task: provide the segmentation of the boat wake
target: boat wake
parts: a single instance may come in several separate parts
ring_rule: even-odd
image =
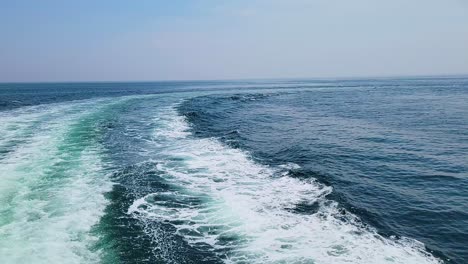
[[[277,167],[266,166],[253,161],[246,152],[228,147],[215,138],[196,138],[191,135],[189,124],[177,112],[174,107],[168,107],[161,110],[155,122],[154,140],[163,149],[156,166],[169,187],[163,191],[148,194],[134,201],[128,210],[129,214],[143,222],[157,221],[170,224],[178,235],[182,237],[193,247],[213,252],[225,263],[407,263],[440,263],[440,261],[427,252],[423,244],[408,238],[387,238],[380,235],[372,228],[363,224],[356,216],[340,208],[337,203],[327,198],[333,189],[314,180],[304,180],[290,177],[289,172],[299,167],[295,163]],[[301,206],[312,208],[307,214],[296,209]],[[157,230],[150,230],[150,224],[147,231],[157,237]]]

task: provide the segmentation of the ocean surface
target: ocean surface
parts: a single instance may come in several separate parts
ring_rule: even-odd
[[[309,263],[319,264],[360,263],[422,264],[427,263],[468,263],[468,78],[434,78],[395,79],[223,81],[129,83],[74,83],[0,84],[0,263]]]

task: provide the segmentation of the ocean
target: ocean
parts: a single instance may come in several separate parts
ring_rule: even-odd
[[[0,263],[316,263],[400,263],[404,264],[443,263],[468,264],[468,77],[426,77],[326,80],[312,79],[280,80],[75,83],[0,83]]]

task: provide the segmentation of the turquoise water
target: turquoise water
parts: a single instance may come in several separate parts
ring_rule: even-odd
[[[468,148],[468,80],[462,78],[442,79],[320,81],[310,80],[211,82],[38,84],[0,84],[0,255],[3,263],[439,263],[464,263],[467,259],[468,197],[464,191],[468,185],[466,155]]]

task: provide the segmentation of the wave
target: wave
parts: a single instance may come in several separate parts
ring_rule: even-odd
[[[442,263],[427,252],[423,244],[415,240],[407,238],[384,237],[378,234],[375,229],[364,224],[354,215],[340,208],[337,203],[327,198],[333,189],[316,181],[290,177],[287,171],[298,167],[294,164],[287,164],[277,167],[262,165],[253,161],[247,152],[229,147],[214,138],[195,138],[189,132],[189,125],[185,119],[176,112],[177,105],[162,110],[156,117],[154,139],[163,148],[157,168],[171,187],[165,190],[148,194],[135,200],[128,210],[128,214],[144,223],[163,222],[172,225],[176,234],[182,237],[193,247],[214,252],[224,263],[419,263]],[[295,209],[299,206],[312,206],[316,208],[313,214],[300,214]],[[159,243],[171,243],[166,240]],[[148,229],[148,233],[156,232]]]

